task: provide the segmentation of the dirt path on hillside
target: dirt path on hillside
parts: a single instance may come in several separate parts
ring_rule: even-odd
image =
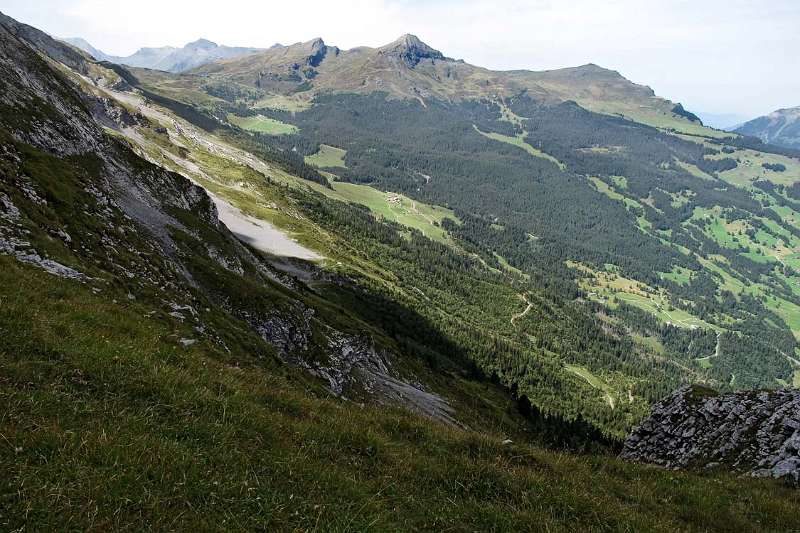
[[[520,313],[512,316],[510,320],[511,325],[514,326],[516,321],[524,317],[532,309],[533,305],[527,300],[527,296],[524,294],[519,294],[520,298],[527,304],[527,307]]]

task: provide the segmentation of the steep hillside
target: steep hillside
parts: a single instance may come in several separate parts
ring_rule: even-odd
[[[75,70],[45,58],[60,47],[31,28],[8,25],[0,22],[0,396],[4,407],[0,421],[0,529],[79,530],[424,529],[673,530],[785,530],[797,528],[798,494],[772,483],[666,472],[624,464],[609,456],[605,441],[584,425],[540,417],[529,402],[516,401],[493,382],[481,381],[457,346],[409,306],[397,286],[424,281],[431,303],[446,292],[437,285],[471,288],[446,274],[459,266],[446,247],[394,223],[375,220],[367,211],[325,196],[343,193],[288,173],[292,160],[272,158],[265,145],[260,159],[200,130],[129,89],[133,79],[86,60]],[[241,208],[295,225],[299,240],[326,256],[320,265],[267,254],[238,240],[218,218],[238,190]],[[433,276],[394,270],[402,257],[431,256],[452,261]],[[348,274],[356,265],[380,284],[398,283],[382,294]],[[591,456],[549,451],[536,442],[594,450]],[[488,268],[479,277],[494,298],[502,286]],[[303,238],[298,233],[313,226],[313,235]],[[161,99],[187,115],[192,111]],[[518,311],[512,327],[526,318]]]
[[[158,70],[175,73],[183,72],[216,61],[240,57],[256,53],[262,50],[257,48],[237,47],[230,47],[223,45],[219,45],[206,39],[200,39],[188,44],[181,48],[169,47],[146,47],[129,56],[113,56],[99,50],[82,38],[67,38],[62,40],[86,52],[99,61],[107,61],[128,66]]]
[[[131,112],[124,104],[98,95],[115,90],[107,82],[109,72],[93,80],[56,63],[46,63],[36,54],[46,50],[37,43],[10,33],[3,23],[0,117],[3,153],[2,216],[0,223],[0,252],[18,262],[54,276],[74,281],[111,302],[135,302],[174,330],[176,346],[208,345],[209,349],[245,354],[252,358],[291,363],[307,370],[336,396],[399,406],[461,428],[474,416],[464,408],[463,414],[429,388],[439,378],[411,348],[398,341],[412,331],[430,343],[430,356],[454,376],[451,385],[469,378],[471,367],[452,349],[453,360],[434,350],[448,342],[400,302],[385,302],[345,274],[319,268],[325,259],[263,221],[251,218],[214,193],[222,183],[207,183],[212,161],[190,173],[176,165],[178,156],[170,164],[209,188],[209,192],[177,173],[138,157],[121,138],[139,131],[158,129],[145,113]],[[27,27],[24,35],[37,35],[56,50],[60,45]],[[268,177],[249,170],[270,189],[277,188]],[[395,229],[376,224],[374,229],[393,236]],[[84,58],[86,71],[104,68]],[[274,198],[288,212],[293,200]],[[346,206],[331,203],[327,208],[345,210]],[[393,323],[393,330],[382,330],[383,322]],[[232,172],[244,172],[228,160]],[[317,262],[292,260],[300,256]]]
[[[734,131],[738,133],[759,138],[764,142],[796,149],[800,149],[800,107],[778,110],[768,115],[751,120],[740,126]]]

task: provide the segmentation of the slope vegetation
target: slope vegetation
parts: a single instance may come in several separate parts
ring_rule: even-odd
[[[76,56],[73,68],[52,58],[65,51],[39,31],[3,20],[0,31],[0,322],[1,471],[2,529],[327,529],[591,529],[708,530],[784,530],[797,528],[797,493],[771,483],[648,469],[612,459],[613,445],[581,417],[590,418],[609,434],[631,424],[636,410],[611,409],[591,385],[562,366],[563,347],[572,345],[579,365],[629,347],[611,325],[604,350],[577,344],[596,328],[578,307],[560,306],[522,275],[492,267],[476,249],[435,242],[407,227],[376,218],[370,211],[325,196],[316,174],[260,137],[219,126],[212,135],[182,116],[208,126],[213,119],[173,100],[143,101],[128,73]],[[239,241],[220,221],[210,193],[254,217],[271,221],[326,257],[322,265],[265,255]],[[522,390],[514,379],[535,353],[541,383]],[[629,374],[608,370],[591,382],[619,385]],[[520,292],[530,309],[509,325],[509,317],[519,313]],[[546,446],[595,452],[590,456],[554,451]],[[547,339],[535,352],[523,351],[523,340],[534,345]],[[478,366],[494,370],[494,380],[485,380]],[[667,371],[655,362],[651,372]]]

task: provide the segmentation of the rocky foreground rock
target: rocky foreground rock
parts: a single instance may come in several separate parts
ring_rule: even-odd
[[[773,477],[787,480],[795,484],[800,483],[800,390],[752,391],[722,394],[698,385],[681,389],[655,406],[651,414],[626,440],[620,457],[626,460],[659,465],[668,468],[722,468],[757,477]]]

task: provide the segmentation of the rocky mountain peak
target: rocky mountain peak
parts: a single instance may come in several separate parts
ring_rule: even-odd
[[[800,390],[756,391],[720,394],[703,386],[683,387],[654,407],[651,414],[626,440],[620,458],[636,462],[650,463],[669,468],[700,468],[705,469],[722,467],[756,477],[770,477],[786,479],[796,484],[800,482]]]
[[[322,38],[318,37],[307,42],[306,45],[313,50],[318,50],[325,47],[327,45],[326,44]]]
[[[214,49],[218,47],[217,43],[211,41],[206,39],[201,38],[193,42],[189,43],[185,46],[185,49],[190,50],[209,50]]]
[[[307,42],[301,45],[303,50],[307,55],[306,63],[312,67],[317,67],[325,57],[328,51],[328,47],[323,40],[324,39],[318,37]]]
[[[431,47],[425,43],[416,36],[411,34],[405,34],[393,42],[381,48],[381,52],[400,58],[409,68],[414,68],[422,59],[444,60],[445,56],[439,51]]]

